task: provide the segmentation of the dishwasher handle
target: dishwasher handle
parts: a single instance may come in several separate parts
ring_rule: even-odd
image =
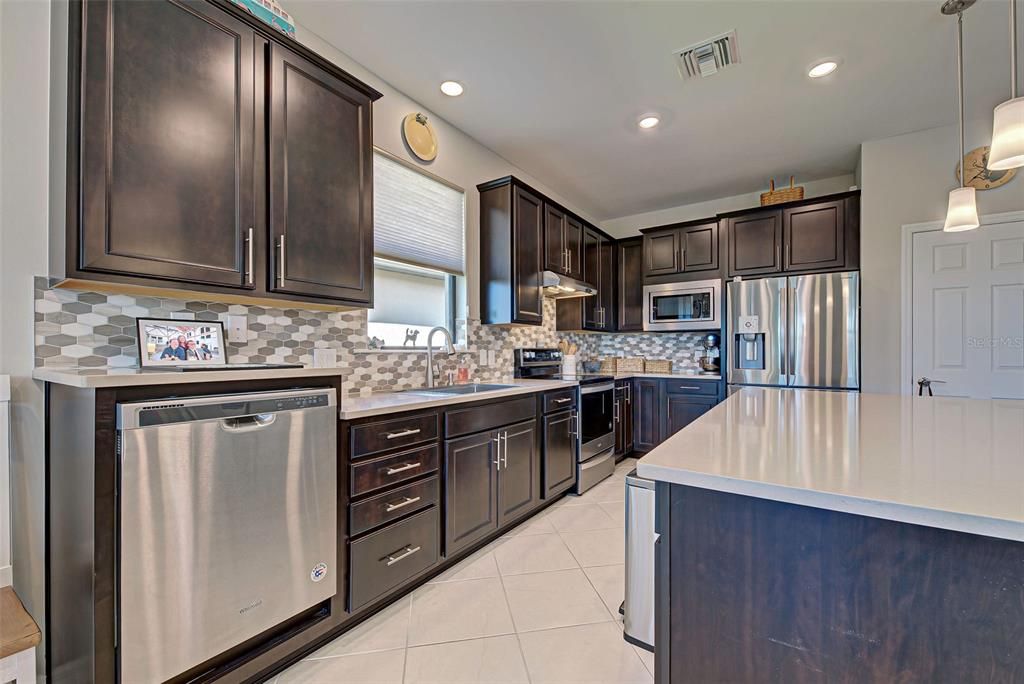
[[[276,414],[257,414],[248,416],[225,418],[220,421],[221,429],[227,432],[237,433],[253,431],[265,428],[274,424],[277,418]]]

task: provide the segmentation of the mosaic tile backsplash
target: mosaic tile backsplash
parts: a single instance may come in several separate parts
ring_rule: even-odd
[[[217,319],[230,315],[246,315],[248,323],[248,339],[244,344],[227,342],[228,358],[231,362],[313,363],[313,349],[335,349],[346,394],[423,387],[426,370],[426,354],[400,351],[367,351],[367,319],[365,311],[323,312],[287,306],[280,308],[92,292],[51,287],[45,277],[35,278],[35,362],[36,366],[127,367],[138,365],[135,317]],[[455,370],[461,361],[469,367],[472,379],[493,382],[511,374],[514,348],[555,346],[562,338],[577,344],[581,361],[602,356],[641,356],[674,361],[674,370],[697,369],[696,357],[701,351],[699,334],[669,334],[624,333],[614,334],[557,333],[554,329],[555,301],[546,299],[543,326],[506,327],[486,326],[473,319],[466,324],[467,349],[442,363],[443,370]],[[480,366],[480,349],[496,350],[495,364]]]

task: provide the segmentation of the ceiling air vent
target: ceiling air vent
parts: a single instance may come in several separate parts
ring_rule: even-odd
[[[679,74],[685,80],[696,78],[706,78],[715,74],[721,70],[740,63],[740,58],[735,29],[719,36],[707,40],[675,52]]]

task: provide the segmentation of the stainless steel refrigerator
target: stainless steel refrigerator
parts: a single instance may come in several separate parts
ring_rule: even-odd
[[[860,365],[859,352],[860,330],[859,272],[833,273],[733,281],[728,284],[727,297],[728,324],[727,381],[730,386],[750,385],[855,390],[860,388]]]

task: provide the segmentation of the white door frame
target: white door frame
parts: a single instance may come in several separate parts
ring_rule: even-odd
[[[924,232],[941,231],[944,224],[943,220],[903,225],[901,231],[901,333],[900,394],[908,395],[914,393],[913,363],[913,327],[912,320],[913,308],[912,304],[913,292],[913,239],[915,234]],[[986,226],[1024,221],[1024,211],[1015,211],[1002,213],[984,215],[980,217],[981,230]]]

